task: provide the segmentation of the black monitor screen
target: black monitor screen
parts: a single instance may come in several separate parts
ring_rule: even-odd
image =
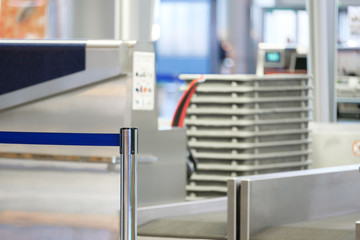
[[[307,58],[305,57],[297,57],[296,60],[295,65],[295,69],[298,70],[307,70]]]

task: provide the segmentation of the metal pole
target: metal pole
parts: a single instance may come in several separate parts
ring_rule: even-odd
[[[356,240],[360,240],[360,221],[357,221],[356,224]]]
[[[137,234],[137,167],[136,158],[137,150],[138,130],[135,128],[121,128],[120,133],[120,149],[121,159],[120,164],[121,168],[120,199],[120,240],[136,240]]]
[[[318,122],[336,122],[336,91],[335,87],[336,81],[337,49],[336,44],[337,34],[336,30],[337,22],[337,1],[333,0],[307,0],[307,5],[309,16],[310,42],[309,61],[308,67],[309,71],[313,76],[314,91],[313,89],[314,100],[313,104],[314,108],[313,112],[314,120]]]

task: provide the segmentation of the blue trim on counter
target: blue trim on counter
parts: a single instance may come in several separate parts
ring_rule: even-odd
[[[0,95],[45,82],[64,76],[85,70],[86,66],[85,57],[85,53],[86,47],[85,43],[69,43],[65,44],[61,43],[0,43]]]
[[[120,146],[120,134],[102,133],[61,133],[39,132],[14,132],[0,131],[0,144],[23,144],[46,145],[59,145],[82,146]]]

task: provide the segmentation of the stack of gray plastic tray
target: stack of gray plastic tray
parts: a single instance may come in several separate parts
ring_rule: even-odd
[[[196,170],[192,175],[186,188],[188,200],[225,196],[227,192],[226,182],[229,177],[234,177],[266,173],[306,169],[311,162],[309,158],[310,151],[309,146],[310,142],[308,125],[309,119],[309,93],[310,87],[308,75],[269,75],[265,76],[247,75],[220,75],[210,74],[202,76],[207,80],[200,84],[192,98],[188,108],[185,123],[187,131],[188,145],[192,155],[198,163]],[[179,75],[188,84],[202,75]]]

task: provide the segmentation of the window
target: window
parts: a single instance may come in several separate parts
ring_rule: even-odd
[[[264,15],[264,42],[267,43],[282,44],[299,45],[308,46],[309,40],[308,13],[304,10],[282,9],[266,9]]]

